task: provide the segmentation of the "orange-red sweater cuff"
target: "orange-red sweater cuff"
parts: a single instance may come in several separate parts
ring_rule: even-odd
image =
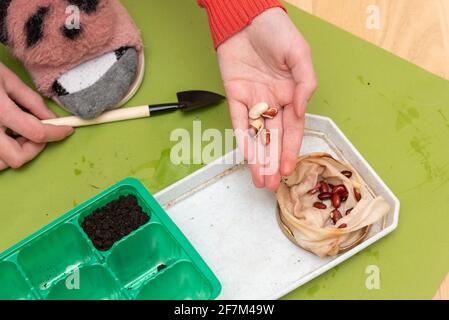
[[[271,8],[278,7],[282,8],[286,10],[279,0],[198,0],[199,5],[207,10],[213,41],[216,48],[229,38],[240,31],[252,22],[253,19],[266,10]]]

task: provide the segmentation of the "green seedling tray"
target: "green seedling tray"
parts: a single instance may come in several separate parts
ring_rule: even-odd
[[[105,299],[122,300],[182,300],[186,299],[203,300],[214,300],[221,292],[221,285],[218,279],[186,238],[144,186],[135,178],[128,178],[82,204],[6,251],[0,255],[0,299],[63,300],[101,300]],[[97,250],[80,225],[85,218],[95,210],[124,195],[134,195],[142,209],[151,217],[149,222],[119,241],[108,251]]]

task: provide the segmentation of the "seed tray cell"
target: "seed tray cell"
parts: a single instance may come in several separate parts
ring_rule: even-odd
[[[109,300],[160,299],[215,299],[221,291],[221,285],[215,275],[185,237],[141,183],[135,179],[128,178],[74,209],[0,255],[0,299],[12,300],[19,299],[44,300]],[[84,219],[96,210],[121,197],[133,195],[143,210],[150,217],[149,222],[119,240],[107,251],[98,251],[81,226]]]

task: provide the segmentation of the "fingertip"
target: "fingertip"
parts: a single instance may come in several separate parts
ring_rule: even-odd
[[[281,170],[281,175],[284,176],[290,176],[294,171],[296,167],[296,159],[292,159],[288,158],[282,161]]]
[[[45,139],[46,140],[42,140],[43,142],[55,142],[63,140],[70,136],[75,132],[74,128],[73,128],[69,126],[60,126],[48,124],[45,124],[44,127],[46,132]],[[36,140],[37,141],[41,141],[41,140]]]
[[[257,187],[255,188],[262,189],[266,186],[265,185],[263,179],[260,179],[260,176],[254,176],[253,174],[253,184]]]
[[[9,168],[9,167],[6,163],[1,160],[0,161],[0,172],[5,170]]]
[[[53,119],[57,117],[57,115],[47,106],[43,97],[36,92],[30,89],[29,92],[31,96],[29,99],[30,107],[29,109],[34,112],[38,113],[39,116],[46,118],[41,120]]]
[[[281,178],[279,174],[277,174],[267,178],[266,187],[269,191],[274,192],[276,192],[280,186]]]
[[[251,166],[252,177],[253,183],[256,187],[257,188],[261,189],[265,187],[265,182],[264,178],[260,173],[258,167],[253,165],[254,166]]]
[[[40,120],[48,120],[57,118],[57,115],[47,107],[44,105],[43,104],[42,113],[42,119]]]
[[[301,95],[300,93],[299,96],[300,97],[297,97],[294,103],[294,107],[295,115],[300,119],[304,118],[304,114],[307,107],[307,103]]]
[[[70,136],[74,134],[75,133],[75,129],[73,127],[65,126],[64,126],[65,130],[66,130],[67,136]]]
[[[55,127],[63,133],[64,137],[67,137],[72,135],[75,131],[76,130],[72,127],[68,126],[53,126]]]

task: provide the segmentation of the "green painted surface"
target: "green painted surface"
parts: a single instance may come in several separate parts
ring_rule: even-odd
[[[317,19],[290,7],[290,15],[312,45],[320,87],[310,105],[309,112],[329,116],[335,121],[400,199],[402,204],[399,228],[391,235],[329,272],[287,296],[291,299],[416,298],[431,298],[449,269],[449,213],[449,152],[447,147],[449,132],[449,83]],[[225,104],[191,114],[176,113],[148,119],[77,130],[76,134],[64,142],[50,146],[39,158],[21,170],[0,173],[0,251],[14,244],[78,204],[125,177],[133,176],[142,180],[151,191],[155,192],[197,169],[200,166],[174,166],[169,162],[170,132],[176,128],[183,127],[192,130],[192,120],[201,120],[204,128],[230,128],[230,121]],[[146,78],[140,91],[128,104],[130,106],[174,100],[176,91],[188,89],[205,89],[223,93],[215,55],[210,38],[205,13],[196,6],[196,1],[154,0],[144,1],[123,1],[142,29],[146,46],[147,68]],[[365,268],[373,263],[381,270],[381,290],[367,290],[365,286]],[[22,67],[0,49],[0,60],[27,79]]]

